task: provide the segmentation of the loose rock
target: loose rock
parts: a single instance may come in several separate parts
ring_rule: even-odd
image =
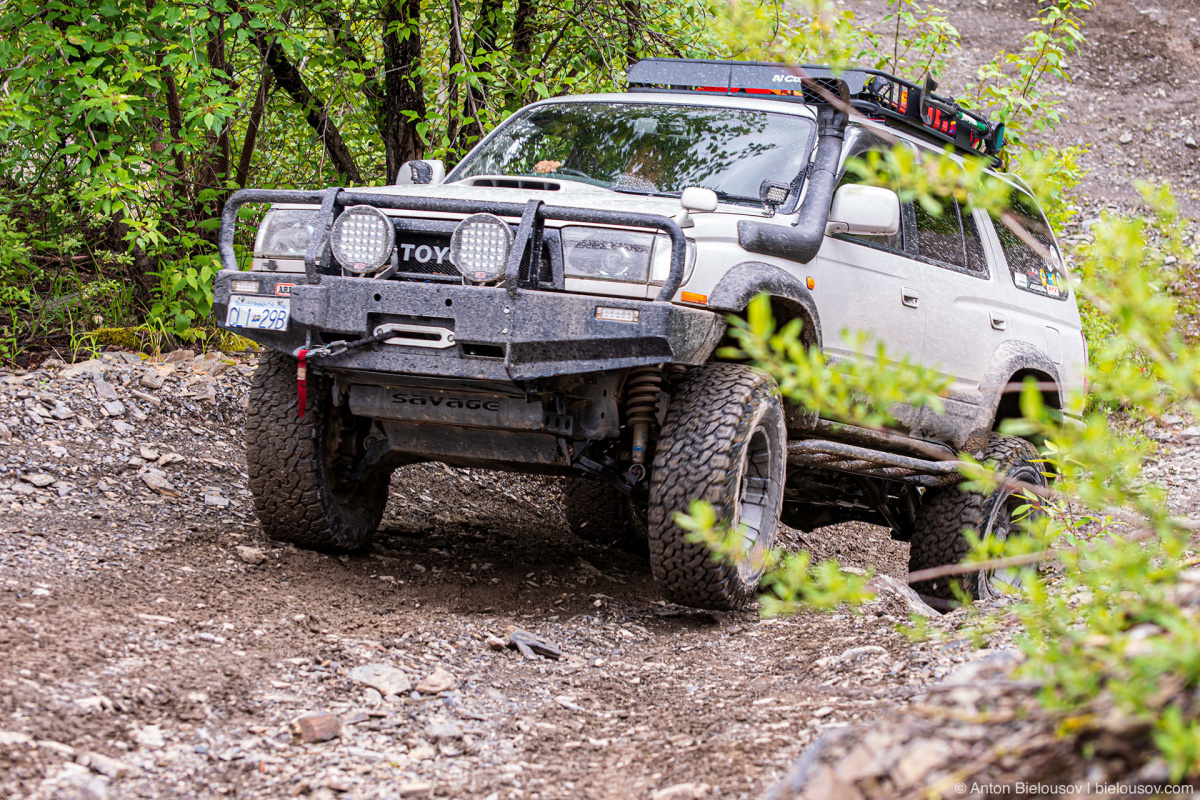
[[[453,723],[447,722],[435,722],[428,725],[425,730],[426,736],[436,742],[447,740],[459,739],[463,737],[463,732],[459,726]]]
[[[118,401],[118,396],[113,386],[105,380],[101,372],[97,372],[93,374],[93,383],[98,398],[102,401]]]
[[[56,479],[52,476],[44,473],[36,473],[38,474],[24,475],[20,476],[23,480],[39,488],[44,488],[49,486],[54,483]]]
[[[266,557],[265,551],[259,548],[241,545],[234,548],[239,559],[245,563],[252,565],[257,565],[263,563]]]
[[[179,493],[174,486],[167,478],[164,473],[157,470],[147,470],[141,474],[141,478],[146,485],[153,490],[159,493],[167,496],[178,497]]]
[[[929,619],[937,619],[942,615],[922,600],[920,596],[911,587],[897,579],[886,575],[877,575],[867,584],[867,588],[874,592],[878,598],[876,602],[881,602],[891,599],[902,604],[908,613],[914,613]]]
[[[399,669],[387,664],[374,663],[354,668],[349,674],[350,679],[355,682],[374,689],[384,696],[404,694],[411,690],[411,683],[406,673]]]
[[[710,791],[710,785],[703,783],[693,783],[689,782],[675,785],[653,792],[651,796],[652,800],[700,800],[708,795]]]
[[[453,675],[440,666],[429,675],[423,679],[416,685],[415,691],[426,694],[437,694],[454,688],[456,684],[456,680]]]
[[[340,719],[336,715],[329,713],[316,713],[302,716],[293,721],[292,730],[295,737],[300,741],[306,743],[313,743],[327,741],[340,736],[342,727]]]
[[[148,725],[137,730],[134,735],[134,738],[140,746],[149,749],[160,749],[165,745],[165,741],[162,731],[158,725]]]
[[[77,757],[76,762],[96,772],[110,778],[117,779],[124,777],[132,771],[132,767],[123,761],[93,752],[84,752]]]
[[[521,629],[514,628],[510,630],[508,646],[517,649],[525,658],[533,660],[539,655],[553,659],[560,659],[563,654],[562,650],[553,642]]]
[[[32,748],[34,742],[33,738],[26,734],[12,731],[0,731],[0,747],[23,748]]]
[[[106,366],[102,360],[98,359],[90,359],[92,360],[77,363],[66,367],[59,374],[60,379],[67,379],[89,374],[98,374],[102,375]]]

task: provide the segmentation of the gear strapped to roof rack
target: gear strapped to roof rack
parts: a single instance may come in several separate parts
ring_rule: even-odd
[[[838,71],[821,65],[788,65],[760,62],[651,58],[634,63],[626,73],[630,91],[700,92],[751,96],[810,104],[828,104],[836,97],[865,115],[905,129],[934,144],[951,144],[961,153],[996,158],[1004,144],[1004,124],[992,122],[977,112],[962,108],[954,99],[934,94],[938,84],[927,76],[922,87],[877,69],[849,68]]]

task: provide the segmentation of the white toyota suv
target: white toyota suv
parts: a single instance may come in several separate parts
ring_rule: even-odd
[[[314,191],[243,190],[225,208],[214,306],[225,326],[264,345],[247,420],[248,467],[258,517],[268,536],[306,546],[345,551],[365,546],[381,518],[393,469],[420,460],[563,476],[567,518],[582,537],[647,544],[653,573],[667,599],[698,607],[735,608],[753,596],[759,576],[755,558],[723,563],[686,537],[673,518],[694,499],[710,500],[724,520],[744,526],[747,554],[773,545],[779,521],[805,530],[854,519],[882,524],[911,545],[912,569],[959,561],[968,550],[963,529],[1005,537],[1018,501],[1006,487],[987,495],[959,491],[958,453],[993,459],[1015,479],[1044,484],[1033,445],[995,433],[1002,420],[1018,415],[1017,392],[1025,378],[1035,378],[1047,405],[1073,418],[1087,360],[1078,311],[1055,239],[1031,194],[1013,179],[1011,212],[1025,228],[1020,236],[987,214],[945,199],[938,215],[886,188],[856,184],[846,162],[899,139],[926,155],[952,145],[961,156],[995,157],[1004,129],[923,88],[878,71],[650,58],[631,67],[628,93],[554,98],[521,109],[477,145],[448,175],[438,161],[408,162],[392,186]],[[934,367],[953,380],[942,412],[901,408],[895,430],[864,430],[782,403],[769,376],[749,366],[717,358],[728,320],[761,293],[769,296],[776,321],[802,320],[804,341],[836,357],[855,358],[859,331],[883,342],[889,354]],[[239,269],[233,246],[239,208],[268,202],[248,271]],[[959,581],[968,592],[984,597],[1010,575],[978,574]],[[928,596],[951,597],[947,581],[922,586]]]

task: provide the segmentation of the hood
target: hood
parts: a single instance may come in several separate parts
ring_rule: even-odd
[[[552,177],[536,178],[517,176],[475,176],[461,181],[437,185],[396,185],[356,188],[351,191],[362,193],[397,196],[411,196],[496,202],[523,203],[538,198],[548,205],[656,214],[672,217],[681,211],[680,200],[674,197],[652,197],[617,191],[577,181]],[[404,214],[403,210],[391,213]]]

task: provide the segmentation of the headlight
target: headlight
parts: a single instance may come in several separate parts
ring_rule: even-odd
[[[656,235],[655,239],[651,272],[651,282],[659,284],[664,283],[670,272],[671,258],[671,241],[668,235]],[[689,239],[686,243],[686,253],[682,283],[686,283],[690,278],[695,265],[697,252],[695,242]]]
[[[368,205],[358,205],[346,208],[334,223],[330,233],[330,244],[333,255],[343,267],[353,273],[369,273],[377,271],[388,264],[395,246],[395,234],[392,222],[381,210]]]
[[[566,227],[561,230],[566,275],[571,277],[594,278],[639,283],[646,283],[655,236],[648,233],[602,228]]]
[[[503,277],[513,244],[513,235],[508,224],[492,214],[477,214],[466,218],[458,226],[452,235],[450,247],[450,259],[469,282],[488,283],[496,281]]]
[[[254,250],[256,256],[265,258],[304,259],[319,213],[314,210],[301,210],[273,209],[267,213],[260,227]]]

